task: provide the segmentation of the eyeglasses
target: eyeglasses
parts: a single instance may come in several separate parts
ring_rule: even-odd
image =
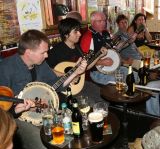
[[[106,22],[106,18],[105,20],[95,20],[97,23]]]

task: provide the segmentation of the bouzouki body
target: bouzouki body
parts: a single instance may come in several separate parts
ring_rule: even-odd
[[[83,74],[81,75],[70,83],[69,87],[71,88],[72,95],[75,95],[79,93],[83,88],[85,80],[85,74]],[[55,70],[57,71],[65,74],[67,72],[67,68],[68,70],[70,69],[74,67],[75,67],[76,64],[74,62],[70,62],[64,61],[66,62],[62,62],[56,65],[54,69]],[[67,93],[67,91],[63,92],[62,93],[66,95]]]

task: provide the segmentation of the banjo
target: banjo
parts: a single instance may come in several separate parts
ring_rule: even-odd
[[[105,74],[111,74],[115,72],[120,66],[121,65],[121,61],[120,54],[118,54],[132,43],[132,38],[137,36],[140,32],[144,31],[145,28],[143,24],[141,24],[137,29],[133,35],[129,36],[130,37],[126,40],[122,40],[119,34],[119,36],[118,36],[114,39],[113,40],[111,44],[106,43],[106,47],[109,47],[108,54],[105,56],[100,59],[102,59],[111,58],[113,62],[114,63],[110,66],[106,66],[98,65],[96,66],[97,70]]]
[[[79,67],[80,63],[79,63],[71,69],[63,76],[52,86],[49,85],[45,83],[41,82],[31,82],[26,85],[23,90],[19,93],[18,98],[27,99],[31,99],[35,100],[35,98],[37,98],[41,99],[47,103],[48,103],[51,101],[52,101],[54,109],[57,110],[59,109],[59,98],[56,92],[56,88],[57,90],[71,74]],[[33,111],[25,111],[27,112],[23,112],[19,119],[23,121],[26,121],[31,123],[37,126],[43,125],[42,124],[42,113]],[[98,51],[94,56],[90,54],[89,54],[85,57],[83,57],[87,60],[87,64],[91,64],[101,53],[101,51]]]
[[[113,62],[114,63],[110,66],[96,65],[97,70],[105,74],[112,74],[114,72],[120,67],[121,61],[119,53],[114,49],[108,49],[107,55],[101,58],[102,59],[111,58]]]

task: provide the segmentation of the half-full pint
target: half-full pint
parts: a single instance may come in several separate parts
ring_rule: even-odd
[[[89,114],[88,117],[90,130],[92,141],[96,143],[100,143],[103,139],[103,128],[104,124],[103,117],[102,113],[98,112],[93,112]]]

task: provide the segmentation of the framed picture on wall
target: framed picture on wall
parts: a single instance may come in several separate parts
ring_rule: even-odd
[[[42,14],[40,0],[33,0],[35,1],[27,0],[17,0],[16,4],[17,6],[18,22],[19,20],[20,29],[21,33],[22,33],[29,29],[35,29],[42,30],[43,28]]]

